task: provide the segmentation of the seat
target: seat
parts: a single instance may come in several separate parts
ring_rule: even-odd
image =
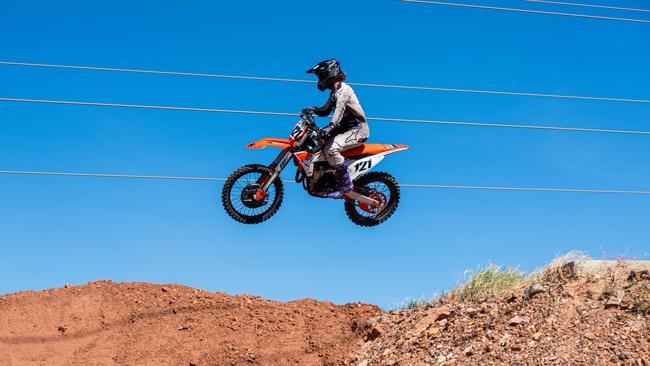
[[[374,155],[382,153],[392,153],[408,149],[407,145],[380,144],[379,144],[363,144],[363,145],[341,152],[344,157],[350,158],[354,157],[363,156]]]

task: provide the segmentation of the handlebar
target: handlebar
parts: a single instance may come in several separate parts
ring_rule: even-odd
[[[303,110],[300,114],[300,117],[311,125],[314,126],[316,126],[314,115],[313,111],[307,111]]]

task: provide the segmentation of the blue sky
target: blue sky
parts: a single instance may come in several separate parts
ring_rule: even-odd
[[[0,176],[0,293],[42,289],[103,279],[183,284],[208,290],[254,294],[281,301],[309,297],[340,303],[362,301],[389,307],[404,299],[431,295],[461,282],[464,271],[491,262],[532,271],[567,250],[582,250],[596,257],[632,256],[650,258],[650,198],[644,196],[404,189],[398,213],[384,225],[371,229],[357,227],[346,219],[341,202],[311,199],[295,185],[287,186],[284,205],[273,219],[259,226],[241,226],[226,215],[218,201],[221,183],[20,176]],[[650,25],[420,5],[387,0],[335,2],[302,1],[194,2],[149,1],[73,2],[0,2],[0,60],[304,78],[306,69],[324,58],[340,58],[351,82],[390,83],[648,99],[650,80]],[[243,145],[263,137],[286,137],[296,118],[0,103],[0,169],[206,176],[224,176],[246,163],[269,163],[277,150],[249,151]],[[411,150],[388,157],[379,167],[406,183],[560,187],[650,190],[649,137],[372,122],[372,142],[409,144]],[[24,68],[0,66],[0,97],[56,99],[296,112],[303,106],[319,104],[327,97],[311,85]],[[355,88],[368,116],[649,130],[650,104],[640,104],[361,88]],[[515,1],[480,1],[485,4],[563,11],[581,10]],[[598,4],[644,7],[644,1],[610,1]],[[592,14],[633,17],[640,15],[593,9]]]

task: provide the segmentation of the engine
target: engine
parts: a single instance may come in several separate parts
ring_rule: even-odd
[[[334,189],[336,184],[335,177],[335,173],[333,168],[326,162],[314,162],[313,172],[312,176],[308,184],[310,193],[316,195],[321,195],[326,194],[330,192]]]

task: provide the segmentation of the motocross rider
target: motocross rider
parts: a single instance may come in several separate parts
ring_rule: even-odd
[[[328,163],[335,169],[336,181],[336,188],[326,196],[330,198],[340,198],[352,190],[353,184],[348,171],[348,163],[340,152],[360,145],[368,139],[370,133],[365,114],[353,89],[344,82],[346,75],[341,69],[339,62],[333,58],[319,63],[306,72],[313,73],[318,77],[317,87],[321,92],[330,89],[330,94],[323,107],[310,107],[302,109],[304,114],[312,112],[321,117],[325,117],[334,112],[329,125],[321,130],[328,141],[323,150]]]

